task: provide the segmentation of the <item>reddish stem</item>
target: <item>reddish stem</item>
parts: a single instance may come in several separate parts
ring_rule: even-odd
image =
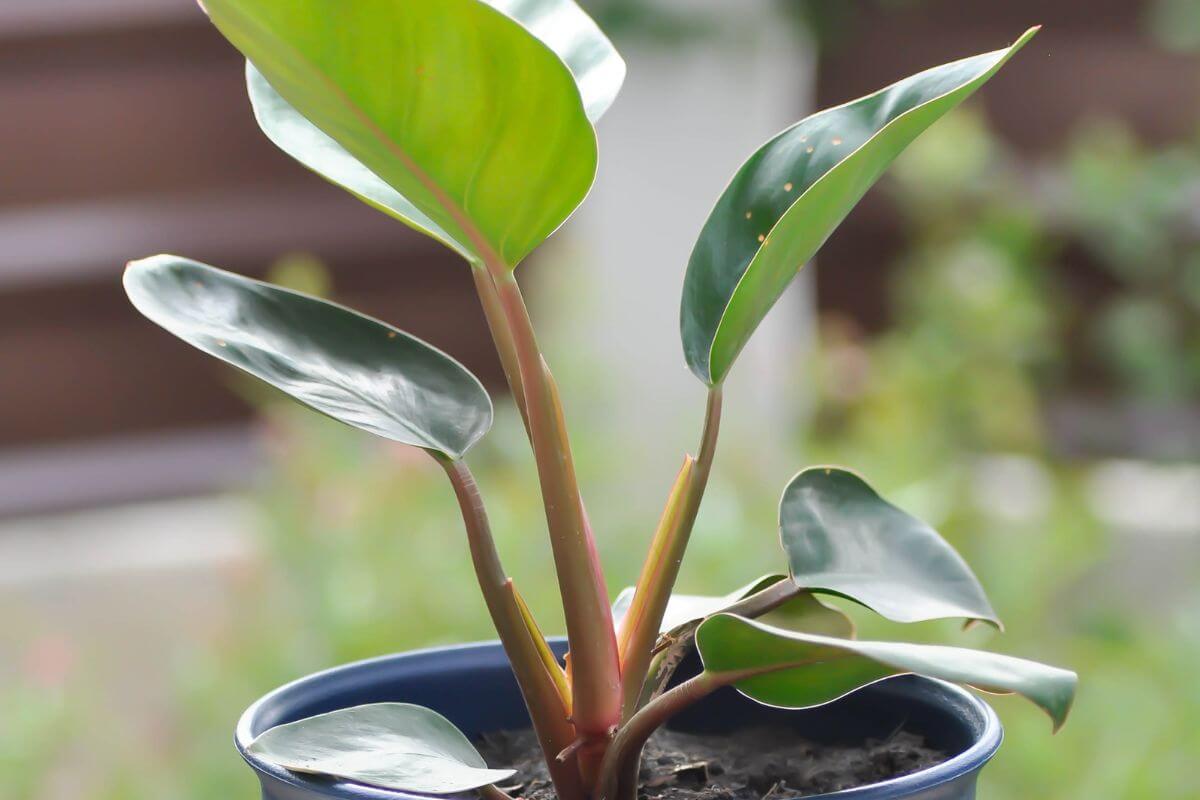
[[[471,270],[484,314],[514,402],[521,416],[528,435],[530,430],[524,390],[522,384],[515,343],[504,312],[495,284],[487,270],[482,265],[472,264]]]
[[[539,351],[526,306],[512,273],[499,264],[491,271],[516,352],[528,415],[530,436],[537,465],[570,646],[573,701],[572,717],[578,736],[584,741],[578,753],[585,784],[601,757],[611,730],[619,721],[621,681],[617,648],[606,586],[590,527],[580,496],[557,387]]]
[[[620,729],[609,747],[602,765],[597,800],[636,800],[638,766],[642,749],[651,734],[676,713],[707,695],[724,684],[706,671],[699,674],[659,696],[635,713]]]
[[[473,476],[464,462],[439,455],[434,455],[451,481],[463,515],[473,565],[484,600],[521,690],[558,795],[563,800],[585,800],[577,762],[557,762],[554,757],[576,737],[552,674],[548,670],[542,654],[546,642],[533,640],[534,627],[529,624],[513,587],[501,564],[481,495]]]

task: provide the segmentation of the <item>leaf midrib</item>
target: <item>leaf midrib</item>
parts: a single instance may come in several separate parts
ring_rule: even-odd
[[[345,109],[358,119],[377,140],[398,159],[433,196],[445,212],[449,214],[480,252],[480,256],[485,263],[502,265],[510,268],[479,229],[436,181],[432,179],[404,149],[383,131],[377,123],[351,99],[342,88],[304,53],[277,36],[251,16],[242,13],[235,7],[227,7],[227,13],[238,18],[287,50],[314,73],[324,86],[332,91],[333,96],[341,101]],[[336,142],[335,138],[310,118],[312,124]],[[288,100],[289,104],[304,116],[300,109]],[[468,183],[474,180],[474,174]]]

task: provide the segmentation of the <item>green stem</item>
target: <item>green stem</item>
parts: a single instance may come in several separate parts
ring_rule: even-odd
[[[556,760],[557,755],[577,737],[553,676],[548,670],[542,655],[545,642],[534,641],[532,627],[526,620],[527,611],[517,598],[512,582],[503,569],[495,545],[483,500],[473,476],[464,462],[433,454],[448,475],[461,508],[474,569],[487,607],[526,703],[558,796],[564,800],[585,800],[577,762]]]
[[[585,781],[590,773],[589,762],[597,762],[620,715],[620,668],[606,585],[579,491],[557,387],[540,353],[525,303],[512,273],[501,264],[490,269],[513,340],[527,408],[530,436],[537,465],[570,646],[572,689],[572,718],[582,745],[578,750]]]
[[[686,461],[655,535],[636,588],[633,600],[621,631],[621,650],[623,683],[622,720],[629,720],[638,707],[653,657],[653,651],[671,593],[674,587],[710,474],[719,430],[722,401],[721,386],[717,385],[709,389],[704,425],[699,449],[693,465]]]
[[[515,344],[495,284],[487,270],[482,265],[472,264],[471,269],[482,308],[514,402],[521,416],[528,435],[530,432],[528,415]]]

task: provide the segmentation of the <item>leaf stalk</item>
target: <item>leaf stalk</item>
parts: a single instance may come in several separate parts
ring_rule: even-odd
[[[621,632],[621,649],[623,685],[622,700],[622,720],[629,720],[637,710],[643,694],[643,686],[649,672],[664,614],[680,568],[709,478],[719,433],[722,398],[721,385],[717,384],[709,389],[700,446],[695,460],[688,458],[676,481],[654,537]]]
[[[665,692],[637,711],[618,731],[606,753],[601,770],[597,800],[636,800],[638,766],[642,750],[650,735],[676,713],[709,694],[721,685],[710,673],[703,672]]]
[[[549,649],[506,573],[501,564],[482,497],[471,471],[463,461],[434,455],[449,477],[461,509],[473,564],[480,588],[493,623],[511,665],[526,704],[557,793],[564,800],[585,800],[578,764],[574,761],[557,761],[554,757],[573,741],[576,733],[569,719],[569,706],[565,705],[558,678],[544,659]],[[561,668],[554,662],[553,669],[561,673]]]
[[[585,779],[597,767],[611,730],[619,721],[621,682],[620,667],[608,595],[593,536],[580,495],[561,404],[556,385],[538,347],[526,305],[511,271],[499,263],[488,266],[511,335],[527,408],[530,437],[536,461],[566,623],[571,658],[572,718],[578,737],[585,741],[578,753]]]
[[[471,270],[484,315],[503,369],[509,389],[526,429],[527,435],[531,435],[525,397],[515,343],[495,284],[486,268],[479,264],[471,263]]]

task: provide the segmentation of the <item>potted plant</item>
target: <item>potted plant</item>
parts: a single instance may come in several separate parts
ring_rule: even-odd
[[[460,504],[471,559],[500,643],[400,654],[312,675],[267,695],[243,715],[235,740],[270,798],[389,798],[477,791],[486,798],[557,795],[560,800],[633,800],[640,787],[643,748],[664,722],[685,720],[718,744],[789,742],[786,726],[822,743],[889,749],[902,727],[941,750],[939,764],[893,764],[880,780],[863,779],[846,797],[972,797],[975,775],[999,745],[1000,725],[986,704],[951,683],[1025,695],[1061,725],[1072,702],[1077,677],[1068,671],[981,650],[856,639],[848,618],[819,598],[845,597],[897,623],[947,618],[1001,625],[970,568],[932,528],[882,499],[855,473],[835,467],[805,468],[784,487],[778,529],[789,570],[717,597],[671,594],[716,452],[724,382],[742,348],[792,278],[905,146],[989,79],[1037,30],[1029,31],[1010,47],[929,69],[861,99],[812,115],[767,141],[737,170],[700,233],[684,278],[680,328],[686,362],[708,390],[698,453],[685,456],[656,528],[638,582],[611,603],[576,478],[559,395],[514,275],[518,264],[563,223],[587,194],[598,163],[594,124],[616,97],[625,67],[608,39],[571,0],[353,0],[204,0],[212,22],[246,56],[250,102],[265,134],[300,162],[378,209],[445,244],[466,260],[535,458],[567,631],[565,641],[547,640],[499,561],[481,494],[463,457],[492,423],[492,403],[480,382],[453,358],[403,331],[339,305],[165,254],[130,263],[123,280],[130,299],[144,315],[181,338],[345,424],[425,450],[444,469]],[[484,733],[531,726],[548,782],[485,761],[471,742]],[[787,775],[765,794],[820,789]],[[676,761],[669,779],[688,774],[702,786],[713,776]],[[744,732],[766,723],[776,725],[766,739]],[[741,792],[711,796],[759,797],[751,779]]]

